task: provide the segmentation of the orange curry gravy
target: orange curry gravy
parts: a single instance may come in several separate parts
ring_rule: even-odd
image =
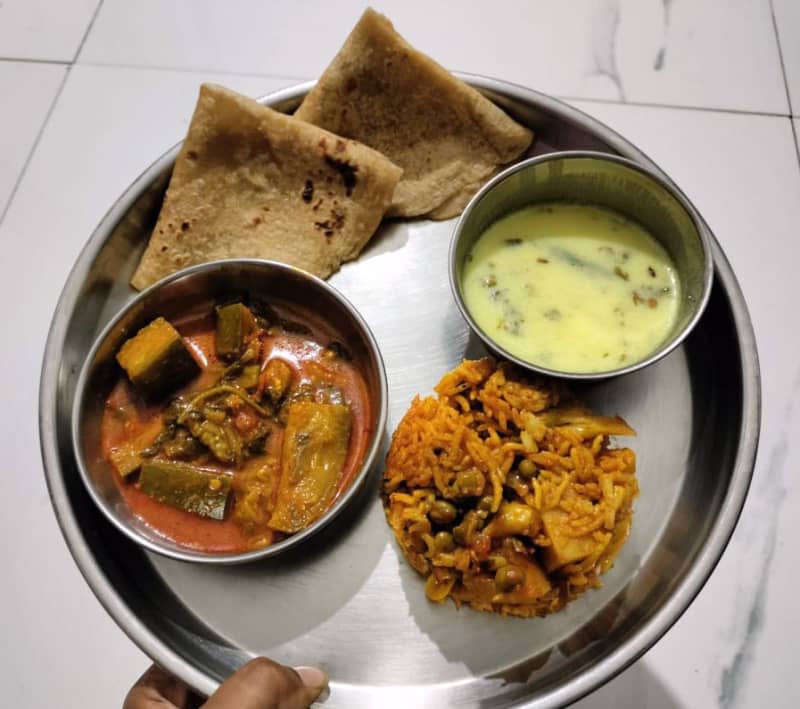
[[[341,341],[326,326],[305,312],[300,317],[294,309],[288,317],[307,326],[311,334],[296,334],[280,328],[271,327],[259,333],[261,344],[261,374],[270,360],[278,357],[290,366],[293,376],[288,396],[300,386],[336,387],[349,407],[351,420],[349,447],[336,492],[329,505],[348,487],[365,456],[371,436],[371,413],[366,383],[355,365],[348,357],[332,356],[328,344]],[[206,470],[233,475],[232,493],[223,520],[210,519],[176,508],[152,498],[138,489],[135,473],[126,480],[114,469],[115,482],[133,512],[157,533],[182,546],[210,553],[236,553],[274,543],[287,536],[266,526],[246,529],[234,518],[237,490],[236,478],[254,467],[272,464],[276,477],[281,475],[280,462],[284,427],[276,423],[272,428],[263,452],[246,458],[238,469],[221,463],[208,454],[190,462]],[[133,444],[140,450],[148,447],[162,430],[165,410],[170,402],[179,396],[186,398],[215,384],[226,365],[216,355],[214,311],[206,315],[171,321],[183,338],[202,370],[195,380],[155,405],[146,403],[123,374],[107,398],[101,428],[103,456],[110,462],[110,453],[120,446]],[[274,480],[273,497],[277,494],[278,483]]]

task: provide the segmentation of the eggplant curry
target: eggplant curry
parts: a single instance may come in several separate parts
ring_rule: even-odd
[[[346,488],[365,457],[370,437],[370,412],[366,386],[345,345],[309,313],[288,312],[278,306],[232,302],[170,323],[160,316],[126,341],[116,355],[124,372],[106,400],[102,426],[102,447],[105,458],[113,466],[120,491],[134,513],[160,534],[182,546],[211,553],[237,553],[269,545],[303,529],[319,518]]]

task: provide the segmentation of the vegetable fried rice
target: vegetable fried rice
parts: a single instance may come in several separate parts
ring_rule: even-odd
[[[610,436],[636,434],[620,417],[595,416],[573,399],[559,382],[528,378],[509,364],[486,358],[465,362],[444,376],[435,389],[437,397],[416,398],[393,435],[384,477],[384,502],[387,518],[410,565],[426,578],[425,591],[430,600],[440,602],[451,596],[457,605],[465,603],[476,609],[526,617],[556,612],[585,590],[600,585],[599,576],[609,569],[627,537],[632,519],[632,503],[638,493],[633,450],[611,447]]]

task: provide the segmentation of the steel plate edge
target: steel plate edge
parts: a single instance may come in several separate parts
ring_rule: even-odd
[[[102,247],[109,232],[159,173],[171,164],[180,147],[180,141],[145,168],[102,218],[82,250],[67,279],[58,300],[46,342],[40,379],[39,408],[40,446],[48,492],[65,541],[81,573],[103,607],[131,640],[146,654],[165,669],[180,677],[196,690],[208,696],[219,684],[187,662],[176,652],[153,635],[116,593],[94,559],[80,532],[72,510],[65,508],[66,490],[61,476],[54,426],[57,403],[57,382],[67,322],[64,316],[66,303],[75,301],[90,264]],[[712,232],[704,222],[712,244],[716,277],[722,280],[730,302],[740,346],[743,418],[732,479],[719,516],[709,534],[709,540],[692,570],[672,598],[642,629],[635,640],[629,640],[567,686],[557,689],[547,696],[520,705],[528,708],[561,706],[575,702],[623,671],[651,648],[683,614],[703,587],[719,561],[736,527],[752,477],[757,450],[761,415],[761,392],[758,356],[754,333],[742,292],[728,261]],[[596,118],[558,99],[519,85],[474,74],[453,72],[471,85],[528,103],[533,103],[565,116],[599,136],[619,153],[649,166],[678,189],[674,182],[643,152]],[[259,99],[261,103],[272,105],[301,97],[317,82],[309,81],[270,93]]]

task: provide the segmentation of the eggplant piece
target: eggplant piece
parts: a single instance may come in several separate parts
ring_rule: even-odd
[[[310,382],[306,381],[289,388],[281,404],[278,414],[278,419],[281,424],[285,425],[288,418],[288,412],[291,406],[300,402],[309,401],[324,404],[344,404],[345,400],[342,391],[334,385],[319,381]]]
[[[128,443],[111,450],[109,454],[112,463],[122,477],[126,477],[138,471],[142,463],[142,458],[140,453],[132,445]]]
[[[190,465],[163,461],[146,461],[142,463],[139,481],[139,489],[150,497],[182,510],[205,517],[219,520],[223,520],[231,486],[231,476],[207,471]]]
[[[136,389],[147,397],[156,398],[181,387],[200,372],[200,367],[186,346],[179,332],[162,316],[151,322],[123,344],[116,356],[117,360]]]
[[[178,426],[172,426],[171,435],[160,444],[159,449],[165,457],[171,460],[183,460],[187,461],[195,459],[204,453],[204,449],[202,444],[190,434],[188,430]]]
[[[331,502],[341,479],[349,447],[351,420],[349,407],[341,404],[324,404],[308,401],[294,403],[289,407],[281,459],[281,477],[278,489],[276,506],[269,523],[270,528],[287,533],[294,533],[305,528],[322,515]]]
[[[215,338],[217,355],[221,358],[229,360],[238,358],[244,350],[245,338],[253,331],[255,324],[254,317],[248,308],[240,302],[227,305],[216,307],[217,320]]]

